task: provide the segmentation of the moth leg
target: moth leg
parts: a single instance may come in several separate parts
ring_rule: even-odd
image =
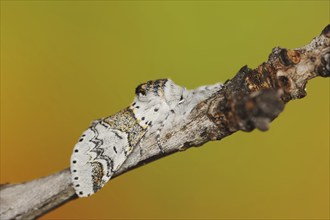
[[[158,147],[163,154],[165,153],[165,151],[163,147],[162,148],[161,140],[160,136],[163,129],[170,114],[171,113],[167,114],[165,118],[162,122],[158,129],[156,131],[156,140]],[[172,109],[171,112],[174,112]]]
[[[160,136],[163,129],[166,124],[167,120],[168,120],[169,116],[175,114],[175,111],[172,109],[166,116],[165,118],[158,129],[157,128],[156,135],[156,141],[159,148],[162,153],[165,153],[165,151],[163,147],[162,148],[161,140]],[[178,104],[180,104],[184,102],[184,101],[183,99],[181,103]]]
[[[140,143],[144,141],[142,140],[145,138],[141,138],[140,142],[137,147],[139,148],[139,154],[141,158],[143,154],[142,148]]]
[[[157,129],[156,134],[156,141],[159,148],[162,153],[166,153],[165,152],[161,144],[160,138],[160,134],[162,129],[164,126],[163,122],[161,126],[161,127]]]

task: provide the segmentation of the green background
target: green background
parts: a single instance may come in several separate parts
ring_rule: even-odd
[[[68,167],[70,154],[77,139],[92,120],[113,114],[129,104],[134,96],[134,89],[138,84],[152,79],[169,78],[190,89],[201,85],[214,83],[232,78],[239,68],[246,64],[253,68],[267,59],[272,48],[278,46],[293,48],[306,44],[329,23],[329,1],[274,1],[270,2],[252,1],[182,1],[178,2],[172,1],[98,1],[1,1],[1,183],[26,181],[53,173]],[[237,133],[221,141],[210,142],[199,148],[193,148],[170,156],[129,172],[109,182],[103,190],[91,197],[70,202],[48,214],[43,219],[77,218],[81,219],[138,218],[268,218],[283,219],[294,218],[303,219],[329,218],[329,79],[317,78],[308,83],[308,97],[288,104],[280,117],[273,122],[268,132]]]

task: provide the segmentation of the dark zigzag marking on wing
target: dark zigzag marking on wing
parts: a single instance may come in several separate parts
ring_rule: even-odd
[[[108,167],[110,168],[111,172],[113,172],[113,162],[109,156],[105,155],[103,155],[104,151],[104,149],[100,148],[103,144],[103,141],[100,139],[98,139],[99,134],[96,128],[94,127],[97,125],[89,127],[91,128],[91,129],[95,134],[95,136],[89,141],[95,144],[95,146],[91,151],[96,153],[97,155],[95,159],[101,159],[105,160]],[[107,171],[107,177],[110,177],[109,168]]]
[[[107,129],[109,129],[110,126],[102,120],[98,123],[101,123],[99,124],[103,126]]]

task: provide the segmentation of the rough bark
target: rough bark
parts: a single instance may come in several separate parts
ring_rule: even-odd
[[[164,132],[161,140],[165,153],[160,152],[153,133],[147,135],[141,144],[142,148],[134,150],[115,176],[122,174],[132,169],[175,152],[181,151],[194,146],[200,146],[211,140],[219,140],[240,130],[245,131],[251,131],[256,128],[263,131],[267,130],[269,123],[277,117],[283,110],[285,104],[291,100],[303,98],[306,94],[305,88],[308,81],[317,76],[330,77],[330,25],[328,25],[319,36],[314,38],[309,44],[303,47],[291,50],[277,47],[272,50],[268,60],[253,70],[245,66],[239,70],[233,79],[227,81],[222,89],[213,96],[199,103],[187,118],[174,124]],[[16,184],[9,184],[1,185],[0,192],[0,219],[34,219],[67,202],[77,198],[71,184],[71,178],[69,168],[55,174],[32,181]]]

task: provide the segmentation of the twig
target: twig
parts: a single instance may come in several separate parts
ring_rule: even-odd
[[[310,79],[319,76],[330,77],[330,25],[328,25],[319,36],[315,38],[307,45],[301,48],[290,50],[277,47],[273,49],[268,61],[253,70],[244,65],[234,78],[226,82],[223,88],[214,95],[206,100],[201,101],[184,120],[173,123],[173,127],[168,127],[162,132],[161,141],[165,153],[160,153],[154,133],[148,134],[141,144],[141,149],[135,149],[120,169],[114,176],[122,174],[130,170],[175,152],[181,151],[193,146],[200,146],[211,140],[219,140],[237,131],[251,131],[256,128],[263,131],[267,130],[269,123],[281,113],[286,103],[291,100],[302,98],[306,95],[305,86]],[[77,198],[72,187],[69,168],[55,174],[32,181],[16,184],[5,184],[0,186],[0,200],[1,204],[0,213],[1,219],[34,219],[67,202]]]

